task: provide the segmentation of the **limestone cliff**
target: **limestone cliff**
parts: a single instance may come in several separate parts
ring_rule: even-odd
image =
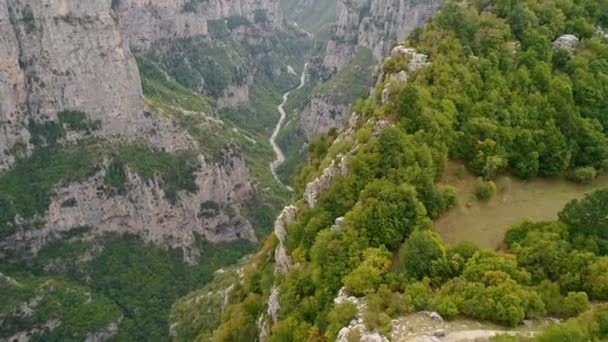
[[[206,36],[208,32],[208,21],[236,17],[242,17],[251,22],[263,22],[271,29],[280,29],[284,27],[284,21],[278,0],[267,1],[255,0],[239,0],[235,1],[215,0],[114,0],[113,6],[120,19],[121,24],[130,42],[131,46],[137,50],[144,50],[150,47],[153,42],[169,38],[183,38],[199,36]]]
[[[155,139],[160,134],[175,135],[168,123],[145,115],[139,73],[135,61],[117,24],[117,19],[111,9],[110,1],[48,0],[35,2],[20,0],[2,0],[0,4],[0,50],[2,67],[0,71],[0,93],[2,100],[0,107],[0,121],[2,125],[0,132],[0,170],[10,166],[15,157],[31,149],[27,127],[29,122],[44,122],[57,119],[57,113],[66,110],[77,110],[86,112],[91,120],[98,121],[101,125],[96,134],[103,136],[122,136],[134,140],[153,140],[158,146],[171,151],[190,146],[186,139]]]
[[[366,47],[372,50],[376,59],[380,60],[385,57],[396,43],[405,39],[413,30],[426,22],[443,4],[445,0],[338,0],[335,33],[334,38],[329,42],[324,59],[324,65],[328,68],[339,69],[350,61],[355,52],[357,47]]]
[[[251,196],[254,191],[247,167],[239,151],[232,146],[223,151],[223,160],[214,163],[201,156],[199,161],[200,167],[195,179],[198,190],[191,193],[183,191],[178,194],[178,200],[172,204],[167,198],[162,187],[162,180],[157,178],[147,181],[136,173],[127,171],[127,184],[128,192],[119,195],[108,190],[104,181],[105,167],[88,179],[81,182],[70,183],[58,188],[47,211],[32,221],[42,222],[41,228],[31,229],[30,225],[22,224],[16,233],[0,242],[0,250],[4,253],[14,250],[21,252],[35,252],[47,242],[58,239],[74,228],[91,226],[93,235],[109,232],[126,232],[138,234],[147,241],[174,248],[181,248],[187,261],[196,261],[199,251],[193,248],[197,235],[208,241],[216,242],[240,239],[256,240],[256,235],[251,225],[240,213],[242,203]]]
[[[338,0],[334,34],[328,43],[322,62],[322,66],[334,79],[344,73],[345,68],[351,67],[362,47],[370,50],[376,62],[384,59],[390,52],[392,47],[407,37],[413,30],[426,22],[443,4],[445,0]],[[301,125],[308,138],[318,133],[325,132],[331,128],[340,126],[348,119],[350,107],[355,99],[351,97],[345,101],[335,97],[330,93],[314,93],[301,115]],[[327,82],[335,82],[332,78]]]
[[[135,14],[138,5],[146,7],[149,1],[45,0],[38,1],[14,0],[0,0],[0,137],[0,171],[9,169],[17,158],[26,158],[35,147],[30,141],[33,124],[58,123],[61,111],[72,110],[84,112],[96,128],[85,133],[73,129],[59,143],[72,145],[86,141],[108,141],[112,144],[134,143],[148,145],[154,149],[172,153],[179,150],[197,150],[198,143],[170,119],[150,112],[143,100],[140,74],[115,10],[133,14],[132,26],[142,30],[142,37],[150,32],[138,20],[146,21],[145,13]],[[252,225],[239,213],[243,203],[255,192],[249,170],[237,148],[230,147],[222,152],[221,161],[212,162],[202,155],[198,157],[200,166],[196,178],[197,190],[191,193],[181,192],[174,204],[167,200],[159,180],[146,181],[133,172],[127,172],[128,191],[123,195],[109,195],[103,189],[105,170],[109,161],[99,161],[100,169],[95,175],[85,181],[58,184],[49,208],[32,219],[23,220],[17,214],[15,226],[31,226],[35,220],[36,229],[22,229],[0,242],[0,254],[15,248],[35,251],[45,242],[62,237],[65,232],[81,226],[92,226],[94,234],[111,231],[139,233],[147,240],[166,246],[182,247],[194,261],[197,251],[189,251],[197,234],[210,241],[242,239],[256,240]],[[179,22],[192,33],[204,33],[204,26],[194,27],[194,14],[182,11],[183,2],[160,1],[154,11],[161,13],[165,8],[175,8],[176,16],[170,19],[177,26],[169,27],[151,19],[148,28],[160,25],[162,32],[170,37],[181,34]],[[208,5],[210,17],[255,10],[262,2],[244,0],[233,4],[234,8],[220,5],[218,0]],[[269,13],[268,18],[274,18],[280,14]]]

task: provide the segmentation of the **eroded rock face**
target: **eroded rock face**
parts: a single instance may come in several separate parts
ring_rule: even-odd
[[[6,251],[14,249],[35,252],[46,242],[61,238],[63,233],[82,226],[93,226],[93,234],[100,234],[106,232],[126,232],[140,235],[147,241],[166,246],[183,249],[186,261],[195,262],[199,253],[194,247],[196,233],[211,242],[228,241],[239,239],[256,240],[256,235],[250,223],[240,214],[241,204],[252,195],[254,191],[248,170],[243,159],[233,151],[226,151],[224,160],[220,163],[211,163],[200,156],[201,167],[196,176],[197,191],[193,193],[180,192],[176,203],[171,203],[165,196],[160,179],[156,178],[146,181],[133,172],[127,172],[127,193],[123,195],[114,194],[106,188],[104,181],[105,171],[101,170],[91,178],[83,182],[73,183],[57,190],[48,211],[40,219],[45,224],[39,229],[22,229],[12,236],[0,242],[0,250]]]
[[[208,34],[208,21],[234,17],[243,17],[252,22],[263,22],[273,29],[282,29],[284,25],[284,19],[277,0],[264,1],[260,0],[212,0],[208,1],[194,0],[114,0],[114,8],[120,19],[121,25],[124,29],[132,47],[137,50],[144,50],[148,48],[156,41],[169,38],[182,38],[198,36],[204,36]]]
[[[86,113],[89,119],[100,123],[100,129],[94,132],[99,136],[120,136],[132,141],[145,141],[169,151],[191,147],[194,143],[184,135],[177,133],[170,123],[153,115],[146,115],[142,97],[141,82],[137,65],[128,47],[111,6],[111,1],[81,0],[44,0],[38,1],[16,0],[2,0],[0,4],[0,94],[1,99],[0,110],[0,170],[10,167],[16,156],[24,156],[30,151],[28,123],[56,120],[58,113],[64,110],[78,110]]]
[[[339,176],[344,176],[348,174],[348,155],[341,155],[343,154],[337,156],[325,170],[323,170],[322,174],[313,181],[307,184],[305,191],[303,196],[307,204],[311,207],[315,206],[320,194],[330,185],[333,179]]]
[[[338,333],[336,341],[339,342],[349,342],[349,335],[354,331],[358,331],[360,337],[360,341],[369,342],[386,342],[390,341],[386,337],[375,331],[369,331],[364,323],[364,316],[367,308],[367,304],[363,298],[359,298],[349,295],[345,288],[342,288],[334,300],[334,304],[351,303],[357,308],[357,315],[347,326],[342,328]]]
[[[393,46],[397,43],[404,40],[414,29],[424,24],[434,14],[443,6],[444,0],[431,0],[427,1],[409,0],[339,0],[337,4],[337,13],[334,37],[328,42],[322,64],[329,74],[335,74],[353,60],[356,53],[360,48],[370,48],[376,61],[381,61],[390,53]],[[350,113],[350,106],[342,104],[330,96],[315,95],[311,97],[310,101],[302,112],[301,126],[308,137],[324,132],[333,127],[339,127],[346,121]],[[426,56],[419,54],[413,54],[412,67],[426,64],[426,59],[418,59]],[[403,52],[409,55],[409,50]]]
[[[350,104],[337,103],[330,95],[320,94],[316,94],[311,97],[309,102],[306,106],[302,113],[300,124],[308,139],[312,138],[314,135],[326,132],[330,129],[341,125],[346,120],[349,113]]]
[[[339,0],[337,6],[336,30],[334,38],[328,45],[324,62],[325,66],[329,68],[338,69],[345,65],[352,57],[357,47],[366,47],[372,50],[376,59],[380,60],[389,53],[391,48],[396,42],[404,40],[413,30],[426,22],[443,4],[445,0],[431,0],[427,1],[409,0]]]
[[[1,14],[0,18],[9,18],[16,39],[17,47],[8,47],[10,51],[18,50],[18,62],[23,75],[25,94],[19,94],[16,99],[25,100],[23,109],[27,109],[30,118],[41,121],[55,118],[58,111],[65,109],[81,110],[89,114],[93,120],[102,120],[102,129],[108,133],[135,133],[136,129],[130,126],[137,115],[142,113],[141,85],[137,66],[119,29],[110,7],[110,1],[80,0],[46,0],[42,1],[6,0],[6,6],[0,7]],[[19,83],[20,79],[13,79],[11,83]]]
[[[279,243],[275,250],[275,273],[286,273],[292,267],[292,261],[286,250],[285,243],[287,235],[287,226],[296,220],[297,208],[291,205],[286,207],[285,207],[275,222],[274,229],[274,234],[278,237]]]
[[[144,103],[137,64],[129,49],[129,41],[136,46],[156,39],[206,34],[206,19],[248,13],[263,8],[269,26],[283,21],[273,7],[278,5],[277,1],[268,2],[252,0],[228,1],[205,1],[206,15],[202,16],[199,9],[193,12],[183,11],[186,0],[169,1],[129,0],[0,0],[0,152],[0,171],[10,168],[16,157],[26,156],[31,152],[29,122],[57,121],[59,111],[74,110],[85,112],[89,120],[99,122],[99,129],[86,134],[114,141],[143,143],[168,152],[198,148],[196,142],[170,120],[148,111]],[[165,246],[183,248],[189,261],[195,261],[197,254],[191,247],[196,233],[211,241],[243,239],[256,240],[250,223],[239,213],[242,204],[254,191],[247,167],[240,154],[227,151],[224,162],[214,164],[200,156],[201,168],[196,180],[199,190],[194,193],[181,193],[175,203],[169,202],[164,195],[160,179],[145,181],[133,172],[128,174],[129,189],[126,195],[111,195],[103,190],[104,170],[84,182],[65,184],[59,188],[48,210],[35,220],[42,222],[37,229],[20,231],[0,243],[1,252],[14,249],[37,251],[45,242],[62,237],[61,233],[79,226],[93,226],[95,234],[103,232],[127,232],[141,234],[146,240]],[[229,105],[241,102],[248,94],[241,89],[230,88],[225,101]],[[64,143],[78,143],[85,133],[73,131],[66,135]],[[77,203],[72,206],[65,206],[66,201]]]

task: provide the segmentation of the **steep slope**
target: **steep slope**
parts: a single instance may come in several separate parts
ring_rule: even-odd
[[[167,314],[173,300],[209,280],[214,271],[248,253],[288,193],[273,177],[268,166],[273,157],[268,133],[278,116],[274,109],[282,92],[298,81],[289,71],[288,64],[299,65],[297,40],[285,43],[286,37],[307,37],[287,30],[277,1],[82,1],[54,0],[37,3],[15,0],[0,1],[0,97],[0,263],[0,271],[16,279],[0,284],[0,293],[14,293],[14,284],[24,284],[18,300],[0,307],[0,338],[90,339],[161,340],[168,338]],[[52,312],[46,304],[22,313],[19,308],[42,297],[63,306],[68,292],[74,292],[73,310]],[[264,126],[256,126],[256,119],[225,110],[251,106]],[[81,317],[73,316],[87,311],[89,302],[101,315],[83,326]],[[228,66],[228,73],[243,75],[226,81],[219,65]],[[226,54],[199,54],[201,45],[203,51],[222,49]],[[190,79],[176,67],[190,65]],[[207,59],[196,65],[195,55]]]
[[[283,30],[285,25],[283,15],[279,8],[279,1],[242,0],[232,1],[219,0],[215,1],[185,0],[172,1],[164,0],[145,1],[139,0],[122,0],[114,2],[114,9],[121,19],[121,23],[132,47],[136,50],[144,50],[150,48],[153,43],[159,40],[205,36],[209,33],[208,27],[209,21],[239,17],[253,23],[263,23],[268,29],[278,31]]]
[[[386,1],[336,1],[336,14],[328,34],[322,32],[318,34],[323,52],[311,61],[310,78],[316,85],[305,94],[305,99],[294,105],[292,117],[281,140],[281,144],[289,156],[287,165],[280,171],[286,181],[293,177],[295,160],[301,160],[303,152],[301,145],[309,142],[313,136],[341,126],[349,118],[354,101],[367,94],[373,85],[372,81],[378,71],[373,67],[388,54],[396,42],[403,39],[416,28],[425,23],[443,4],[443,0],[423,1],[395,0]],[[294,3],[301,7],[315,5],[308,1]]]
[[[281,0],[282,7],[288,19],[296,23],[302,29],[315,35],[319,35],[323,31],[328,30],[335,20],[336,14],[336,0]]]
[[[376,63],[381,60],[389,53],[395,42],[403,40],[416,28],[421,26],[440,8],[444,1],[440,0],[423,1],[397,0],[375,1],[361,0],[363,1],[338,1],[335,31],[332,39],[328,42],[322,66],[326,68],[333,79],[327,82],[339,82],[343,75],[354,74],[353,78],[367,80],[364,84],[371,86],[370,82],[369,71],[366,67],[374,63],[368,63],[360,67],[356,60],[362,48],[370,49]],[[336,96],[331,92],[320,88],[311,98],[309,103],[301,113],[301,125],[308,139],[318,133],[323,133],[333,127],[338,127],[345,122],[350,114],[350,105],[356,99],[365,94],[365,90],[360,90],[351,94],[346,93],[342,96]],[[325,113],[334,113],[330,117]],[[355,70],[348,70],[353,68],[353,62]]]
[[[51,2],[48,7],[8,0],[3,3],[3,28],[10,28],[7,49],[12,55],[13,68],[3,69],[3,89],[14,89],[9,101],[12,110],[1,113],[15,117],[3,134],[4,140],[17,143],[3,145],[24,157],[33,150],[31,159],[22,159],[14,170],[2,175],[2,183],[13,182],[2,189],[5,211],[2,222],[3,247],[12,249],[26,246],[35,251],[44,242],[60,236],[62,232],[84,225],[94,226],[96,231],[121,231],[128,227],[132,231],[144,233],[149,241],[185,247],[193,244],[195,231],[212,240],[233,239],[241,235],[255,241],[251,225],[238,214],[238,208],[252,195],[253,189],[248,170],[237,149],[233,147],[221,152],[220,164],[203,157],[195,158],[196,152],[190,153],[192,161],[184,161],[183,166],[187,177],[191,177],[191,186],[179,185],[168,194],[169,173],[163,177],[160,166],[153,166],[147,172],[130,157],[172,158],[167,152],[197,148],[197,142],[167,118],[146,112],[137,64],[130,52],[109,3]],[[108,148],[94,158],[79,159],[84,173],[72,179],[78,184],[61,184],[70,178],[68,159],[62,161],[58,156],[71,152],[87,156],[100,150],[93,141],[96,137],[110,139],[101,144],[125,146]],[[201,216],[199,206],[211,201],[221,208],[232,207],[237,214],[227,218],[219,209],[215,216]],[[49,157],[49,150],[56,158],[57,175],[53,181],[44,170],[31,169]],[[121,186],[130,191],[100,191],[107,183],[112,166],[121,177]],[[14,180],[20,176],[50,183],[37,190]],[[30,190],[42,197],[40,203],[27,203]],[[147,148],[127,148],[127,144],[144,144],[164,152],[156,152]],[[186,188],[194,195],[182,197],[175,192]],[[36,221],[39,229],[26,228]],[[93,172],[95,167],[101,167],[103,171]],[[16,137],[11,131],[23,134]],[[11,103],[15,99],[22,103]]]
[[[88,112],[92,120],[101,120],[101,129],[98,133],[104,135],[120,134],[142,137],[151,126],[143,117],[143,105],[137,67],[121,34],[107,2],[100,2],[95,4],[70,2],[52,2],[47,6],[18,1],[3,1],[0,10],[0,17],[3,33],[3,62],[7,65],[1,69],[3,98],[7,100],[2,109],[3,122],[7,122],[9,126],[3,130],[2,139],[8,143],[2,145],[2,167],[6,168],[14,157],[8,151],[19,152],[31,149],[25,129],[29,121],[40,122],[57,119],[57,112],[68,109]]]
[[[232,304],[224,309],[222,322],[212,335],[216,341],[238,337],[274,341],[336,340],[430,338],[430,332],[411,334],[409,323],[394,319],[415,312],[440,322],[462,316],[476,320],[496,322],[508,329],[541,317],[571,317],[590,309],[590,301],[607,299],[602,282],[608,274],[607,262],[605,208],[608,201],[608,191],[601,190],[566,205],[555,222],[520,222],[507,231],[501,251],[483,250],[469,243],[446,246],[431,224],[459,200],[450,185],[440,183],[449,157],[458,157],[478,179],[475,195],[480,201],[498,191],[493,179],[501,173],[523,178],[564,176],[580,182],[591,182],[598,172],[605,172],[608,149],[605,118],[608,42],[597,26],[608,25],[608,2],[498,1],[475,3],[450,1],[434,19],[401,45],[396,46],[383,63],[375,92],[357,104],[355,113],[346,127],[316,138],[310,147],[308,162],[294,187],[298,198],[276,219],[275,234],[244,268],[243,280],[232,294]]]

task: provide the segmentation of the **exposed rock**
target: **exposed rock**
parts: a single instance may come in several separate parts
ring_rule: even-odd
[[[322,174],[313,181],[307,184],[305,191],[303,196],[310,208],[314,207],[321,192],[328,188],[335,177],[348,175],[348,155],[340,154],[331,163],[327,168],[323,170]]]
[[[360,341],[373,342],[388,342],[389,340],[384,336],[377,332],[368,330],[364,323],[364,316],[366,308],[366,304],[364,299],[349,295],[345,288],[342,288],[334,300],[334,304],[349,303],[354,304],[357,308],[357,315],[348,325],[339,331],[336,341],[339,342],[349,342],[348,338],[352,331],[358,330],[360,337]]]
[[[608,31],[604,30],[603,28],[598,26],[597,29],[598,34],[605,39],[608,40]]]
[[[575,36],[571,34],[565,34],[556,39],[553,43],[553,48],[556,49],[563,49],[572,52],[576,49],[579,43],[579,39]]]
[[[382,92],[382,104],[386,104],[389,101],[390,97],[390,90],[388,88],[384,88]]]
[[[267,25],[272,29],[283,29],[285,25],[283,15],[280,9],[278,0],[263,1],[257,0],[213,0],[201,2],[189,0],[119,0],[114,8],[120,19],[121,25],[126,33],[132,47],[137,50],[146,50],[156,41],[168,38],[183,38],[208,35],[208,22],[212,20],[218,20],[231,17],[243,17],[252,22],[257,22],[256,16],[264,16]]]
[[[424,311],[420,313],[427,315],[430,318],[439,322],[444,322],[443,318],[442,317],[439,313],[433,311],[433,312],[428,311]]]
[[[433,331],[433,336],[438,337],[443,337],[447,334],[446,333],[445,329],[439,329],[434,332]]]
[[[428,56],[424,54],[419,53],[415,48],[409,48],[402,45],[399,45],[393,48],[391,52],[391,56],[394,56],[398,54],[408,57],[410,61],[408,66],[408,70],[411,74],[416,71],[422,67],[428,64]]]
[[[330,69],[338,69],[347,64],[354,54],[358,46],[368,47],[372,50],[376,59],[380,60],[390,52],[390,48],[395,42],[404,40],[413,30],[426,22],[443,4],[444,0],[417,1],[411,0],[339,0],[337,6],[336,30],[333,38],[328,44],[323,64]]]
[[[278,237],[279,243],[275,250],[275,273],[285,273],[292,267],[292,261],[286,250],[285,243],[287,232],[286,230],[287,226],[295,221],[297,212],[297,208],[292,205],[285,207],[275,222],[274,229],[274,234]]]
[[[87,342],[99,342],[106,341],[110,339],[117,334],[119,329],[119,325],[123,317],[121,316],[117,322],[111,322],[108,326],[93,333],[87,335],[84,341]]]
[[[336,232],[342,232],[344,224],[344,217],[340,217],[335,219],[334,225],[331,226],[331,231]]]
[[[256,321],[256,325],[258,332],[258,341],[261,342],[265,342],[267,339],[269,332],[269,330],[268,323],[264,314],[262,314]]]
[[[313,94],[305,108],[303,109],[300,121],[301,126],[308,139],[317,134],[324,133],[330,129],[342,125],[347,119],[349,115],[350,104],[345,104],[336,102],[331,95],[325,94]]]
[[[392,73],[389,77],[390,82],[401,83],[406,83],[408,80],[408,73],[405,71],[400,71],[400,72],[393,74]]]
[[[249,103],[250,97],[249,91],[250,85],[253,81],[251,78],[247,83],[239,85],[229,85],[224,91],[221,97],[217,99],[217,105],[218,109],[227,108],[235,108]]]
[[[280,309],[280,292],[279,288],[275,285],[271,288],[271,292],[268,301],[268,308],[267,313],[274,323],[278,320],[278,313]]]
[[[328,42],[323,60],[323,67],[328,70],[330,75],[334,75],[352,60],[359,48],[365,47],[371,49],[376,60],[381,60],[391,52],[391,47],[397,42],[402,41],[416,28],[424,24],[443,4],[445,0],[416,1],[412,0],[338,0],[335,31],[332,39]],[[325,132],[331,128],[340,126],[348,119],[350,105],[341,104],[330,96],[316,94],[312,96],[302,112],[301,119],[301,126],[308,138],[316,134]],[[427,63],[427,55],[419,54],[414,50],[399,46],[399,51],[395,52],[411,55],[410,72],[414,71]],[[407,81],[406,74],[395,76]],[[388,100],[389,93],[383,93],[383,100]]]
[[[120,136],[132,141],[146,141],[169,151],[191,147],[194,143],[183,135],[178,134],[171,124],[153,115],[145,115],[139,72],[135,61],[120,30],[112,10],[110,1],[77,0],[47,1],[8,0],[0,2],[0,96],[3,100],[0,109],[0,170],[10,167],[16,155],[25,155],[31,149],[27,127],[29,121],[42,122],[57,119],[57,113],[66,110],[77,110],[87,113],[89,119],[100,122],[100,129],[94,133],[100,136]]]
[[[251,224],[239,212],[241,205],[254,191],[245,162],[237,152],[228,148],[225,152],[225,160],[221,163],[211,163],[201,156],[200,160],[201,166],[196,176],[197,191],[193,193],[179,192],[177,203],[171,204],[165,196],[160,179],[155,178],[147,182],[134,172],[127,172],[129,192],[125,195],[118,195],[104,191],[104,179],[105,173],[104,169],[86,181],[69,184],[57,190],[48,210],[42,219],[45,223],[42,228],[31,230],[23,229],[0,243],[0,250],[9,250],[16,249],[36,252],[44,243],[61,237],[62,233],[77,227],[86,226],[94,226],[94,233],[113,232],[127,232],[140,234],[146,241],[183,249],[188,262],[196,261],[197,251],[192,248],[197,234],[212,242],[240,239],[257,240]],[[62,206],[69,199],[76,201],[74,206]]]
[[[26,342],[30,340],[30,336],[34,336],[47,332],[52,331],[62,325],[62,321],[55,319],[51,319],[53,320],[49,320],[43,324],[28,330],[19,332],[1,341],[20,342]]]

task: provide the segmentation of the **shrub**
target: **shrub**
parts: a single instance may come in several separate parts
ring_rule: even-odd
[[[475,195],[478,200],[487,201],[489,200],[496,194],[497,188],[494,182],[490,180],[490,181],[483,180],[482,178],[477,178],[475,185]]]
[[[347,302],[343,302],[345,303],[336,304],[329,313],[328,318],[329,325],[327,329],[325,334],[328,340],[334,340],[336,337],[340,329],[347,325],[357,314],[357,307],[353,303]]]
[[[580,167],[571,172],[569,176],[569,179],[578,183],[583,184],[589,184],[596,178],[598,174],[596,169],[592,167]]]
[[[391,254],[384,248],[368,248],[364,253],[363,262],[352,272],[344,278],[344,284],[347,289],[354,294],[359,295],[364,295],[372,292],[379,286],[383,279],[383,275],[390,270],[391,262]]]

